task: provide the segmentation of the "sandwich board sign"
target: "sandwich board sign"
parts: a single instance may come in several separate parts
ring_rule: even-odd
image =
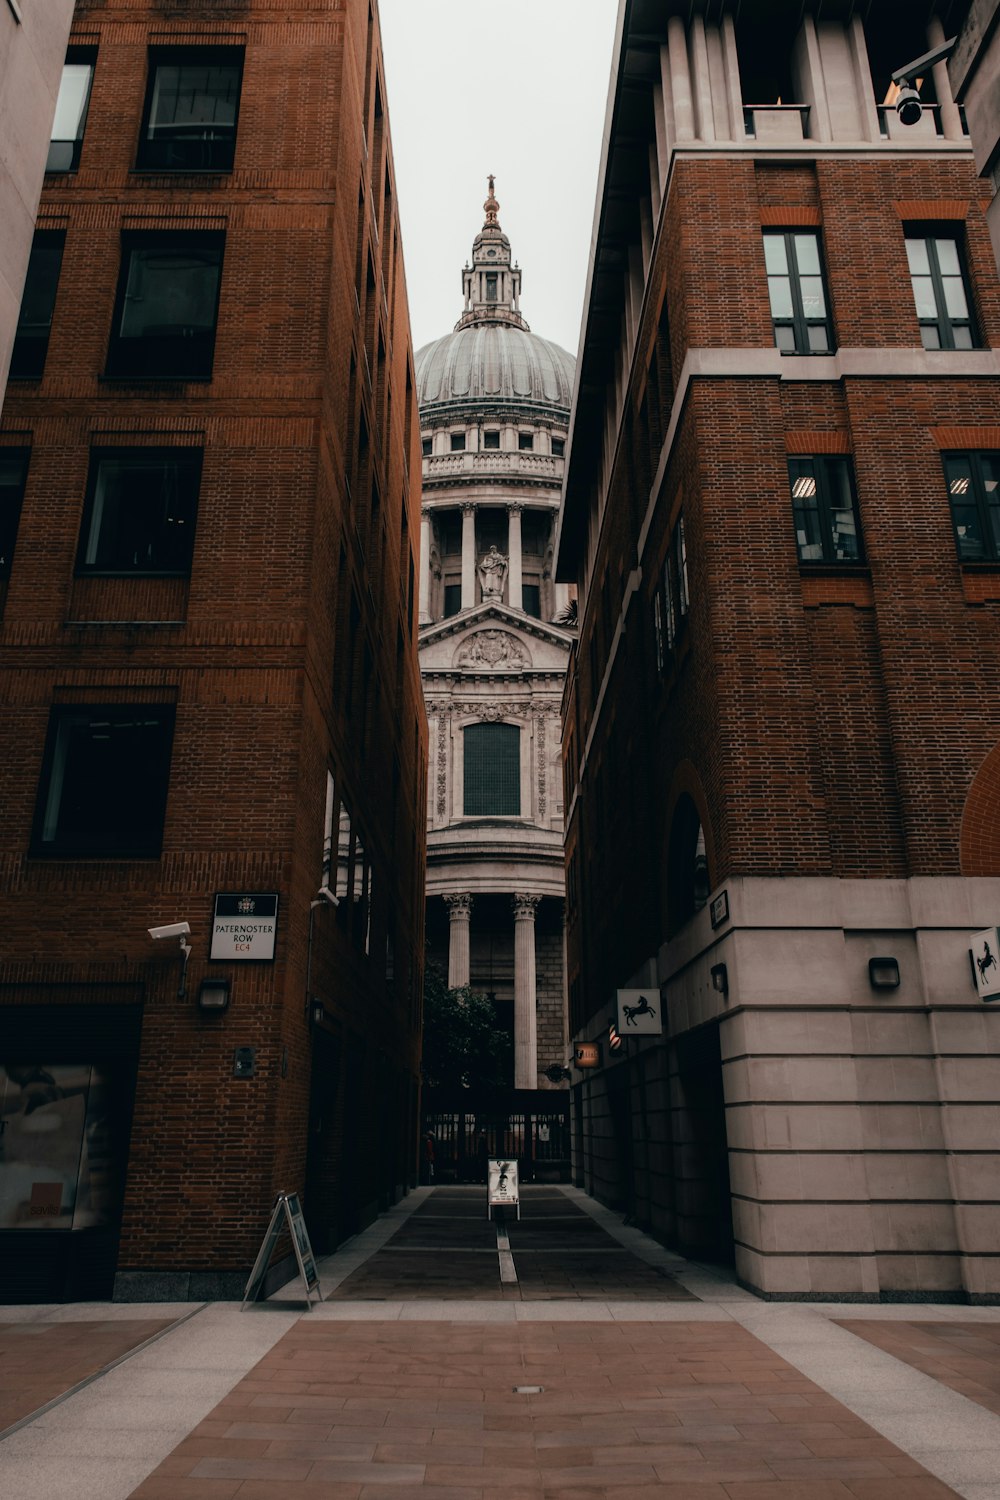
[[[488,1159],[488,1218],[492,1218],[492,1212],[495,1207],[516,1207],[518,1220],[520,1216],[518,1169],[516,1161],[497,1159]]]
[[[316,1292],[318,1302],[322,1300],[322,1292],[314,1257],[298,1195],[282,1193],[277,1197],[266,1233],[246,1286],[241,1311],[260,1296],[274,1250],[282,1231],[286,1228],[289,1232],[301,1276],[306,1289],[306,1305],[311,1308],[312,1292]]]
[[[617,994],[618,1018],[618,1031],[623,1038],[632,1035],[658,1035],[662,1033],[662,1010],[660,994],[657,985],[645,990],[633,989],[618,989]]]
[[[974,967],[974,974],[979,998],[983,1000],[992,1000],[1000,996],[1000,931],[995,927],[980,931],[970,935],[970,952]]]

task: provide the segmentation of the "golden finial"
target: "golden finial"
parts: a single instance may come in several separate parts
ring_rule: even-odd
[[[486,213],[486,219],[484,227],[499,227],[497,215],[499,210],[499,204],[494,195],[494,188],[495,178],[494,174],[488,174],[488,197],[484,204],[484,209]]]

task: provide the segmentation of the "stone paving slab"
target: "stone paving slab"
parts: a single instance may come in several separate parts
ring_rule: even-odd
[[[0,1432],[4,1431],[162,1331],[174,1319],[135,1318],[123,1320],[101,1318],[70,1323],[0,1322]]]
[[[1000,1417],[1000,1324],[968,1321],[961,1317],[946,1321],[853,1319],[836,1318],[839,1325],[988,1410]]]

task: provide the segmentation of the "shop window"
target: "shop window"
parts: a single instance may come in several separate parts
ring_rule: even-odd
[[[137,160],[139,169],[178,171],[230,171],[233,165],[243,63],[243,47],[152,48],[149,57],[149,79]]]
[[[863,560],[855,494],[850,462],[844,457],[814,457],[788,461],[798,558],[801,563],[855,563]]]
[[[96,49],[70,48],[67,52],[58,93],[46,166],[46,172],[65,172],[78,170],[96,61]]]
[[[52,709],[37,802],[31,854],[61,857],[157,857],[161,850],[175,712],[171,705],[58,706]]]
[[[815,231],[765,231],[763,237],[768,288],[776,345],[783,353],[824,354],[832,351],[833,343],[818,235]]]
[[[60,230],[39,230],[34,234],[11,357],[10,379],[40,380],[44,369],[65,242],[65,232]]]
[[[77,563],[78,572],[112,574],[186,575],[190,572],[201,469],[201,449],[167,449],[95,450],[92,455]]]
[[[15,449],[0,449],[0,580],[9,577],[17,535],[28,464],[28,451]]]
[[[905,240],[917,316],[920,326],[922,343],[926,349],[939,350],[971,349],[977,345],[968,292],[958,241],[954,235],[908,235]]]
[[[947,454],[943,461],[959,558],[964,562],[1000,561],[1000,454],[992,453]]]
[[[519,816],[521,811],[520,782],[520,729],[515,725],[496,723],[479,723],[467,726],[463,732],[464,796],[464,816]]]
[[[162,233],[128,233],[123,237],[122,260],[106,374],[120,378],[210,379],[213,363],[220,283],[225,235],[217,232],[166,232]]]

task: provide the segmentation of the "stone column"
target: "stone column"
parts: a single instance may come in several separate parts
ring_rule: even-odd
[[[429,509],[422,509],[421,514],[419,603],[419,624],[430,623],[431,542],[431,517]]]
[[[450,922],[449,931],[448,988],[460,988],[468,985],[470,977],[470,931],[472,899],[471,893],[456,893],[443,896],[448,909]]]
[[[461,585],[461,608],[465,610],[473,608],[475,603],[475,571],[476,567],[475,530],[475,507],[471,502],[462,505],[462,562]]]
[[[959,109],[953,97],[946,59],[934,65],[932,71],[939,107],[942,132],[945,138],[953,140],[965,140]],[[927,35],[929,49],[935,49],[943,45],[946,40],[941,20],[935,15],[928,24]]]
[[[535,915],[541,896],[517,894],[513,898],[515,924],[514,933],[514,1022],[515,1088],[534,1090],[537,1086],[535,931]]]
[[[687,45],[687,36],[683,18],[672,15],[668,20],[667,27],[670,77],[676,136],[678,141],[695,139],[695,123]]]
[[[523,508],[521,504],[516,503],[508,505],[508,543],[509,561],[508,584],[508,600],[510,607],[519,610],[523,609],[523,571],[521,517]]]

